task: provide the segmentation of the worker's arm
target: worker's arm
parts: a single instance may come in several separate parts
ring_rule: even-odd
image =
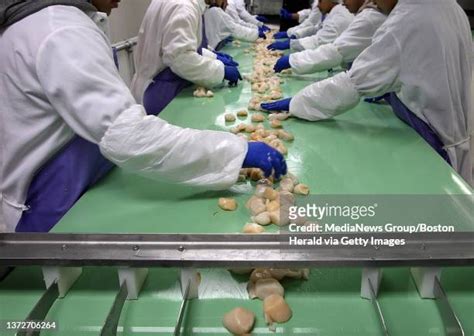
[[[237,10],[234,6],[229,5],[226,9],[225,11],[234,21],[236,23],[242,26],[244,26],[250,28],[257,28],[259,27],[253,24],[248,22],[247,22],[241,19]]]
[[[308,19],[312,11],[312,9],[308,8],[309,9],[304,9],[297,12],[298,18],[298,22],[299,24],[303,23],[306,19]]]
[[[198,47],[198,42],[197,33],[199,29],[199,24],[200,16],[183,6],[178,6],[164,27],[162,46],[163,54],[163,62],[177,75],[191,82],[207,87],[213,87],[221,84],[224,78],[224,64],[220,61],[199,55],[197,51]]]
[[[98,144],[105,157],[122,168],[157,180],[168,180],[193,185],[201,185],[214,189],[227,188],[235,183],[247,151],[247,142],[229,133],[210,131],[200,131],[176,127],[155,116],[147,116],[142,106],[136,104],[128,88],[120,77],[113,60],[111,48],[105,37],[98,29],[76,27],[59,30],[49,37],[40,48],[36,63],[37,73],[41,86],[50,103],[72,131],[87,140]],[[37,104],[45,104],[39,100]]]
[[[301,38],[313,35],[317,32],[321,25],[322,15],[318,8],[311,10],[311,13],[307,19],[297,26],[287,29],[288,36],[296,36],[297,38]]]
[[[297,51],[316,49],[320,46],[326,44],[334,42],[339,35],[340,29],[338,29],[338,24],[339,24],[337,20],[328,20],[323,23],[322,28],[317,31],[315,35],[310,36],[291,41],[291,49]]]
[[[297,74],[306,74],[316,72],[324,71],[341,65],[343,58],[342,56],[334,44],[326,44],[314,50],[305,50],[300,52],[289,54],[289,61],[292,71]]]
[[[252,24],[258,27],[262,27],[264,24],[258,20],[257,19],[256,17],[252,15],[246,10],[245,5],[243,1],[242,2],[238,1],[236,4],[236,8],[240,18],[244,21],[248,23]]]
[[[382,31],[378,36],[374,38],[374,43],[361,54],[355,61],[351,70],[311,85],[302,90],[290,102],[290,114],[300,118],[314,121],[328,119],[343,113],[356,106],[362,96],[377,97],[389,92],[397,92],[400,87],[399,79],[401,47],[393,34]]]
[[[252,42],[256,41],[259,37],[259,32],[258,28],[252,28],[244,26],[234,22],[228,15],[224,13],[226,17],[223,17],[223,24],[230,32],[232,36],[239,40],[247,41],[248,42]]]
[[[346,30],[334,41],[334,45],[342,57],[344,62],[352,62],[368,47],[372,44],[372,40],[376,31],[386,20],[387,16],[375,9],[370,8],[364,10],[362,13],[358,14],[347,30]]]
[[[371,45],[375,32],[383,23],[386,19],[385,15],[378,11],[373,9],[367,9],[360,13],[348,28],[332,43],[321,46],[314,50],[307,50],[290,55],[290,64],[294,73],[303,74],[328,70],[334,67],[340,66],[342,62],[351,62],[361,54],[365,49]]]

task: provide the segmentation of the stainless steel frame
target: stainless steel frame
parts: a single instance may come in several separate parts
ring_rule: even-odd
[[[474,266],[474,232],[458,232],[446,234],[372,234],[322,235],[338,238],[343,236],[355,238],[406,239],[406,245],[398,247],[378,246],[309,246],[303,247],[289,246],[289,236],[306,239],[314,236],[279,234],[245,235],[237,234],[52,234],[40,234],[8,233],[0,234],[0,266],[46,265],[59,266],[102,266],[163,267],[191,267],[195,268],[212,267],[232,268],[269,267],[282,268],[293,267],[330,267],[334,266],[353,267],[421,266],[425,267],[444,266]]]

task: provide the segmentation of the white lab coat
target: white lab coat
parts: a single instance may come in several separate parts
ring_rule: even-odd
[[[354,15],[343,5],[336,5],[327,15],[326,19],[324,20],[320,29],[313,35],[295,40],[291,40],[290,46],[293,51],[300,51],[304,50],[315,49],[322,45],[334,42],[349,26],[354,19]]]
[[[372,39],[376,31],[385,21],[387,16],[376,9],[370,8],[366,8],[361,13],[357,14],[354,20],[346,30],[332,43],[327,44],[313,50],[307,50],[290,54],[290,64],[294,72],[298,74],[305,74],[315,72],[324,71],[341,65],[343,62],[348,63],[354,61],[355,58],[372,43]]]
[[[472,41],[470,28],[466,15],[455,0],[400,0],[391,14],[374,36],[373,44],[356,59],[351,70],[307,87],[295,96],[290,105],[290,112],[297,117],[309,120],[319,120],[331,118],[356,106],[362,96],[375,97],[390,92],[395,92],[402,102],[417,116],[431,126],[443,142],[454,168],[471,184],[472,164],[470,152],[471,123],[472,115],[470,91],[472,68]]]
[[[233,19],[236,24],[250,28],[256,28],[260,27],[260,25],[256,25],[252,23],[245,21],[240,17],[239,12],[238,4],[233,0],[229,0],[231,1],[228,1],[228,5],[226,8],[225,12]]]
[[[221,41],[230,36],[243,41],[253,42],[257,40],[259,36],[259,32],[257,27],[250,28],[250,27],[243,26],[235,22],[225,11],[218,7],[213,7],[206,10],[204,14],[206,31],[209,46],[215,49]]]
[[[26,193],[36,172],[77,134],[87,140],[99,144],[101,152],[110,160],[125,169],[155,179],[164,179],[191,185],[203,185],[214,189],[227,188],[236,182],[247,148],[247,142],[229,133],[185,129],[171,125],[158,117],[146,116],[143,106],[137,105],[130,91],[120,77],[114,63],[109,40],[89,16],[74,6],[59,6],[48,7],[8,27],[0,36],[0,133],[2,137],[0,149],[0,225],[4,225],[4,230],[14,231],[25,207]]]
[[[202,41],[202,16],[206,8],[205,0],[153,0],[146,13],[138,34],[138,43],[135,54],[136,73],[132,81],[132,91],[137,102],[142,103],[145,91],[155,76],[168,67],[177,75],[184,79],[202,86],[211,88],[221,84],[224,78],[224,64],[216,59],[210,51],[203,50],[203,57],[196,52]]]
[[[236,10],[240,19],[250,24],[260,27],[264,25],[263,23],[257,20],[256,16],[250,14],[246,9],[245,3],[244,0],[228,0],[228,6],[234,7]]]
[[[296,36],[297,38],[301,38],[309,36],[316,34],[320,27],[321,26],[322,14],[318,8],[319,0],[315,0],[313,4],[311,9],[301,10],[303,11],[298,12],[299,16],[299,20],[300,24],[287,30],[288,36]]]

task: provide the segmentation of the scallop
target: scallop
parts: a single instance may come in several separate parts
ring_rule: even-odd
[[[225,115],[225,121],[228,122],[234,122],[236,119],[235,115],[234,115],[230,113],[226,114]]]
[[[219,198],[219,203],[218,203],[220,208],[226,211],[235,211],[237,208],[237,202],[234,200],[236,199],[228,198]]]
[[[278,130],[278,137],[283,140],[286,141],[293,141],[294,139],[294,135],[284,130]]]
[[[271,119],[270,126],[273,128],[281,128],[282,126],[282,125],[281,121],[277,119],[273,119],[272,121]]]
[[[242,111],[238,111],[237,114],[238,117],[247,117],[248,115],[248,111],[246,110],[240,110]]]
[[[267,324],[271,325],[275,322],[280,323],[284,323],[291,319],[292,315],[292,310],[282,296],[277,294],[272,294],[264,299],[263,305],[264,307],[264,314]]]
[[[302,195],[309,195],[310,191],[309,187],[307,185],[303,184],[299,184],[295,186],[293,191],[295,194]]]
[[[266,211],[266,208],[264,200],[255,196],[252,196],[247,203],[247,207],[250,211],[253,216],[255,216],[261,213]]]
[[[255,216],[252,217],[252,221],[260,225],[266,226],[267,225],[271,224],[270,212],[265,211],[261,213],[260,213]]]
[[[239,335],[248,334],[252,329],[254,325],[255,321],[255,314],[247,309],[241,307],[237,307],[224,315],[223,322],[224,327],[230,332],[235,335]]]
[[[258,298],[261,300],[263,300],[269,296],[275,294],[284,297],[284,289],[282,285],[277,280],[272,278],[267,279],[261,279],[254,282],[249,282],[247,289],[248,289],[249,296],[251,299]]]
[[[259,113],[256,113],[252,115],[251,120],[253,122],[263,122],[265,120],[265,116],[263,114]]]
[[[264,232],[265,230],[261,225],[254,223],[247,223],[244,227],[242,231],[244,233],[252,234],[256,234]]]

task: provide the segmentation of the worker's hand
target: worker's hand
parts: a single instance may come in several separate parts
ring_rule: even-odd
[[[292,20],[292,13],[287,10],[284,8],[283,7],[280,11],[280,17],[283,19],[288,20]]]
[[[232,66],[236,67],[239,66],[239,63],[235,62],[231,56],[224,53],[219,52],[215,52],[216,56],[217,56],[217,60],[221,61],[224,65],[228,66]]]
[[[285,50],[290,49],[290,40],[288,39],[289,40],[279,41],[275,42],[271,44],[267,47],[267,49],[272,50]]]
[[[260,27],[258,28],[259,32],[259,38],[267,39],[266,38],[265,32],[262,27]]]
[[[290,110],[290,103],[292,98],[289,98],[285,99],[270,103],[262,103],[261,106],[262,109],[268,111],[284,111],[286,112]]]
[[[257,15],[256,18],[259,21],[263,23],[267,23],[269,22],[268,18],[264,17],[266,16]]]
[[[237,85],[239,80],[243,80],[242,79],[241,75],[237,67],[233,66],[225,66],[225,72],[224,79],[228,80],[229,82],[229,86],[235,86]]]
[[[274,37],[276,39],[288,39],[289,37],[287,33],[288,32],[279,32],[275,34]]]
[[[290,58],[291,57],[288,55],[282,56],[276,63],[274,67],[274,71],[277,73],[279,73],[283,70],[291,68],[290,61],[289,62]]]
[[[268,26],[264,25],[263,24],[260,28],[264,31],[263,32],[267,33],[265,32],[270,32],[271,30]]]
[[[262,142],[248,142],[248,150],[247,154],[243,163],[243,168],[260,168],[264,173],[265,177],[270,177],[274,173],[275,178],[278,179],[283,175],[287,175],[287,166],[284,158],[282,154],[270,146]]]

